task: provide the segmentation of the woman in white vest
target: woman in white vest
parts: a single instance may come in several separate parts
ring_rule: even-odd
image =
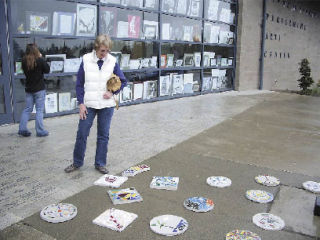
[[[77,75],[76,92],[79,105],[79,114],[80,118],[78,126],[76,141],[73,154],[73,163],[64,170],[68,173],[79,169],[83,165],[87,140],[94,118],[97,114],[97,137],[95,163],[95,168],[100,172],[104,174],[108,173],[106,166],[110,125],[116,103],[113,95],[119,93],[127,83],[126,79],[115,58],[110,53],[112,43],[110,38],[106,35],[98,35],[94,43],[94,50],[90,53],[84,55]],[[121,81],[121,86],[119,90],[115,92],[109,92],[106,88],[106,83],[112,73],[113,73],[119,77]]]

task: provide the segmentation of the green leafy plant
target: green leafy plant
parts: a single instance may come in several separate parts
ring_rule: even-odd
[[[299,64],[300,65],[299,70],[301,77],[299,80],[298,78],[299,86],[301,89],[300,94],[310,95],[312,91],[311,89],[308,89],[313,83],[314,82],[311,76],[311,69],[309,65],[309,61],[305,58],[304,60],[303,58]]]

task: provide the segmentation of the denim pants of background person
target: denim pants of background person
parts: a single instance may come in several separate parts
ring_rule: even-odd
[[[81,167],[84,162],[85,151],[86,151],[87,138],[89,135],[91,126],[92,126],[95,117],[97,114],[97,140],[96,145],[95,166],[97,167],[102,166],[106,166],[109,136],[109,131],[114,110],[113,106],[112,108],[95,109],[91,108],[87,108],[88,113],[87,114],[87,118],[84,120],[79,120],[77,135],[73,155],[73,159],[75,167]]]
[[[34,104],[35,104],[36,112],[35,128],[36,130],[37,136],[47,135],[49,133],[44,129],[43,120],[43,116],[45,104],[45,97],[46,93],[45,89],[34,93],[30,93],[26,92],[26,106],[21,115],[19,127],[19,132],[29,132],[27,125],[31,112],[32,114]]]

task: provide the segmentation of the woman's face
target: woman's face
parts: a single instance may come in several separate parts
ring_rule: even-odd
[[[105,58],[107,55],[109,51],[109,49],[105,46],[103,45],[102,44],[98,50],[96,50],[96,54],[99,59]]]

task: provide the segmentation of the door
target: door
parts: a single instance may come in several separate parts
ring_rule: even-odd
[[[6,18],[4,1],[0,1],[0,57],[0,125],[13,122],[11,102],[10,92],[10,77],[8,60],[8,50],[7,37]]]

